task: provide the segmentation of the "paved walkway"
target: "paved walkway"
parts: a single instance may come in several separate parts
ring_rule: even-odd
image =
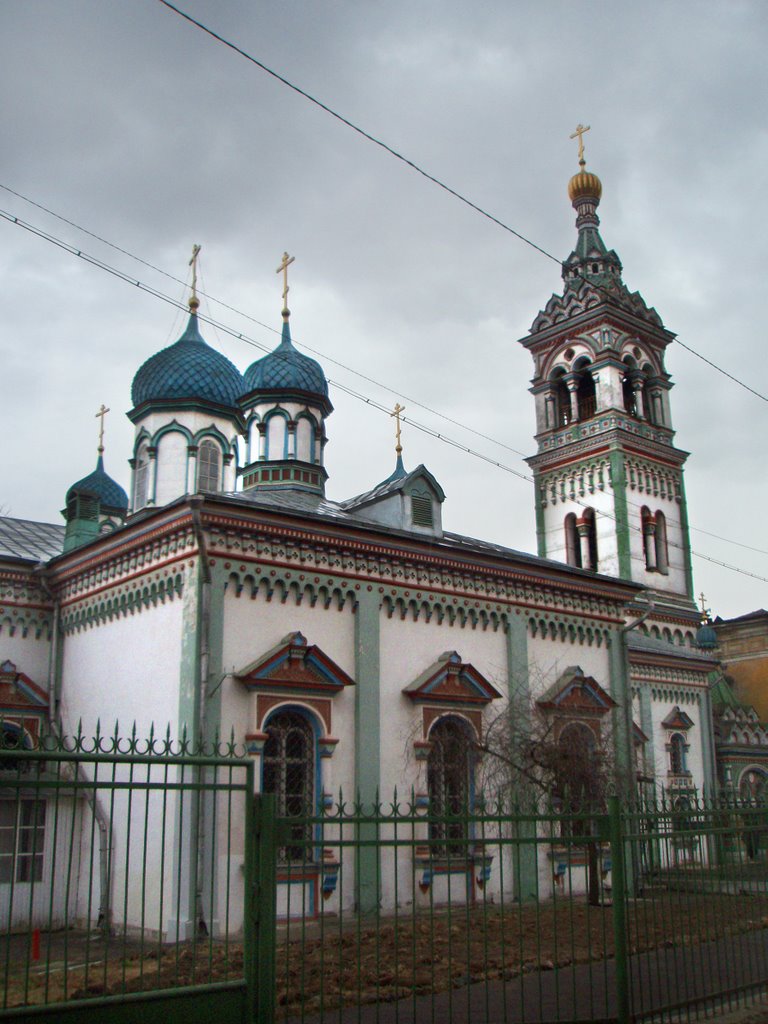
[[[538,972],[508,981],[492,981],[474,984],[431,996],[420,996],[391,1003],[339,1009],[320,1015],[291,1017],[290,1024],[458,1024],[510,1024],[520,1022],[585,1021],[598,1022],[616,1019],[615,961],[609,960],[598,963]],[[631,1010],[634,1015],[649,1014],[668,1007],[664,1020],[691,1018],[675,1009],[699,1000],[710,1002],[712,996],[720,994],[713,1007],[719,1018],[738,1005],[733,997],[729,1004],[728,991],[753,985],[756,993],[768,987],[768,928],[714,942],[655,951],[630,957]]]

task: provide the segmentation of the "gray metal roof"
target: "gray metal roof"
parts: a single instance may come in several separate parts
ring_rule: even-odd
[[[65,525],[43,523],[0,516],[0,557],[28,560],[38,562],[47,560],[61,553],[63,546]]]

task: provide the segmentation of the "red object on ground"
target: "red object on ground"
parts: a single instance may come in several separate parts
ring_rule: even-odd
[[[32,933],[31,956],[32,961],[39,961],[40,957],[40,928],[35,928]]]

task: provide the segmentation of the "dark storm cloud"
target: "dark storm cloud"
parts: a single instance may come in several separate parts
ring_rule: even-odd
[[[534,449],[530,361],[516,342],[559,283],[559,268],[155,2],[31,2],[3,7],[2,59],[3,182],[183,279],[192,242],[203,242],[203,284],[212,294],[278,328],[280,289],[274,270],[284,248],[296,254],[291,296],[295,337],[526,453]],[[766,19],[762,3],[719,4],[411,3],[188,2],[185,9],[562,258],[576,237],[565,187],[577,161],[569,134],[578,122],[590,123],[586,159],[603,180],[602,236],[623,258],[627,285],[639,289],[681,339],[765,390],[754,371],[763,359],[764,174],[768,148],[764,119]],[[181,321],[170,308],[3,222],[4,422],[17,440],[5,454],[6,502],[16,515],[56,520],[67,487],[95,458],[95,410],[103,400],[114,409],[107,423],[107,464],[124,485],[128,482],[130,380],[141,362],[179,333]],[[692,451],[687,480],[693,525],[759,546],[766,494],[762,454],[766,407],[680,349],[669,354],[678,444]],[[447,490],[447,526],[532,550],[534,543],[531,487],[405,427],[406,459],[427,463]],[[357,493],[391,471],[391,423],[340,393],[329,426],[329,491],[335,498]],[[183,288],[2,192],[2,206],[178,298]],[[764,587],[697,562],[694,571],[718,612],[734,614],[765,603]],[[411,407],[409,413],[519,469],[525,468],[518,456]],[[694,534],[694,546],[767,575],[768,559]],[[207,337],[243,369],[259,352],[207,327]],[[212,315],[272,345],[274,334],[212,304]],[[395,397],[326,362],[327,373],[389,404]],[[358,457],[361,436],[367,445],[367,466]]]

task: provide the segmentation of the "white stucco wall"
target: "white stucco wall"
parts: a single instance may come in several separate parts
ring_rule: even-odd
[[[138,736],[148,736],[151,725],[162,735],[170,723],[172,735],[176,736],[179,710],[179,684],[182,630],[182,601],[177,598],[125,617],[116,618],[65,636],[63,646],[62,685],[62,713],[64,730],[71,734],[82,719],[84,734],[91,735],[100,720],[102,732],[111,732],[118,718],[122,734],[128,734],[135,721]]]

